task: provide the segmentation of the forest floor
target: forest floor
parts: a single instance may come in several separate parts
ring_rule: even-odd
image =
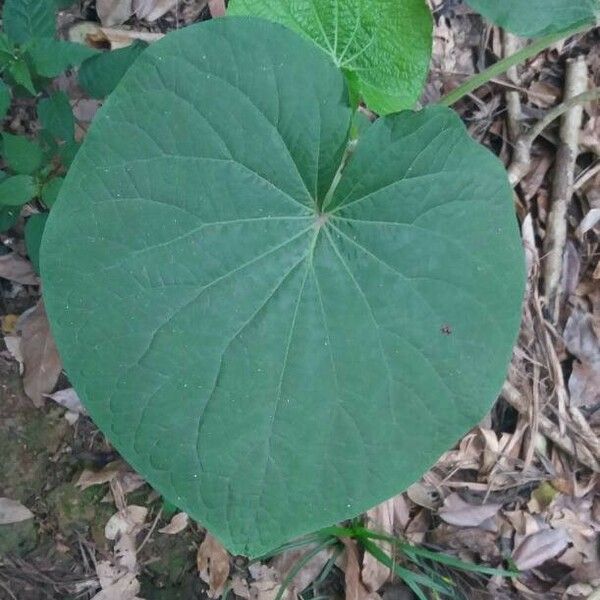
[[[580,152],[574,167],[561,157],[560,119],[548,126],[534,142],[529,162],[519,165],[514,204],[527,255],[528,287],[521,332],[505,387],[492,411],[409,490],[364,515],[367,526],[470,561],[498,567],[509,561],[521,568],[519,578],[467,577],[451,570],[446,573],[456,584],[456,598],[600,599],[600,178],[600,105],[585,105],[576,126]],[[104,600],[157,599],[169,600],[220,597],[273,600],[294,563],[310,549],[295,549],[262,564],[231,556],[197,524],[165,502],[118,455],[86,415],[63,375],[51,394],[34,403],[23,390],[22,373],[24,335],[49,336],[30,309],[39,301],[40,287],[11,280],[9,274],[0,280],[1,339],[0,346],[0,498],[12,501],[0,509],[0,600],[31,600],[76,598]],[[564,99],[566,73],[581,69],[584,89],[600,85],[600,32],[596,30],[555,46],[475,92],[455,106],[475,139],[489,147],[509,166],[521,135]],[[457,0],[431,0],[436,20],[433,67],[422,103],[432,103],[467,77],[516,49],[517,40],[489,26]],[[411,592],[368,554],[353,561],[342,553],[334,562],[324,549],[295,576],[285,598],[342,598],[352,589],[355,598],[411,599]],[[127,44],[134,36],[162,33],[211,16],[206,0],[184,0],[153,23],[132,17],[104,32],[108,46]],[[573,198],[566,203],[567,240],[559,262],[549,260],[562,179],[573,176]],[[99,103],[86,97],[68,75],[55,83],[69,94],[78,120],[78,135],[81,139]],[[86,0],[58,16],[63,33],[78,21],[98,21],[95,0]],[[8,128],[29,132],[36,127],[26,106],[13,114]],[[3,245],[25,256],[21,224],[0,237]],[[124,576],[123,564],[136,567]],[[10,524],[6,514],[17,515]]]

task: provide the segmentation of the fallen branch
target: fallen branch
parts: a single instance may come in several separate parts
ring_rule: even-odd
[[[544,279],[544,289],[551,320],[556,323],[559,319],[562,294],[560,290],[563,259],[567,238],[567,209],[573,195],[574,176],[576,163],[579,152],[579,138],[583,116],[583,106],[579,103],[569,108],[563,115],[560,133],[561,142],[556,157],[552,190],[551,208],[548,216],[544,244],[544,258],[542,262]],[[588,70],[584,56],[567,61],[565,96],[566,102],[586,92],[588,84]]]
[[[515,149],[514,159],[508,170],[510,183],[514,186],[518,185],[529,170],[531,163],[531,151],[533,143],[538,136],[553,122],[573,107],[600,99],[600,87],[598,87],[580,94],[562,103],[547,113],[546,116],[530,129],[528,133],[524,134],[516,144]]]
[[[560,432],[558,426],[554,423],[545,415],[539,413],[538,418],[538,423],[539,431],[557,447],[596,473],[600,473],[600,464],[597,458],[591,450],[586,445],[575,442],[572,438]],[[525,398],[521,393],[510,381],[506,381],[503,387],[502,395],[506,401],[522,415],[526,418],[530,416],[529,405]],[[577,423],[573,422],[573,429],[577,429]]]

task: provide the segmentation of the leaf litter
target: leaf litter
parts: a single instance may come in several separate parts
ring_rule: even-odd
[[[552,168],[556,150],[554,128],[534,148],[533,162],[516,190],[516,207],[528,252],[529,282],[521,334],[507,385],[496,407],[482,423],[442,457],[423,480],[404,493],[369,511],[363,518],[369,528],[469,560],[499,566],[508,555],[523,572],[517,580],[479,582],[495,598],[599,598],[600,562],[598,543],[600,532],[599,460],[600,406],[600,280],[598,228],[600,139],[598,106],[586,106],[580,137],[582,153],[576,166],[575,198],[568,214],[570,235],[562,273],[564,285],[561,313],[557,320],[550,320],[545,311],[541,270],[542,248],[550,205]],[[74,556],[84,556],[81,578],[68,589],[94,590],[94,600],[129,600],[141,597],[141,581],[146,577],[138,549],[150,564],[157,559],[153,549],[159,534],[165,539],[184,540],[186,549],[198,545],[191,567],[197,580],[205,582],[211,598],[229,589],[240,598],[274,599],[293,563],[307,553],[306,549],[290,551],[269,561],[248,565],[239,562],[179,511],[167,520],[154,506],[160,501],[123,461],[115,460],[79,469],[73,480],[79,493],[98,493],[99,500],[114,508],[101,525],[105,548],[90,533],[81,553],[74,538],[66,537],[63,546]],[[600,79],[600,62],[588,36],[546,52],[518,69],[517,80],[502,79],[477,91],[475,96],[458,107],[474,132],[508,160],[510,148],[508,127],[502,111],[504,91],[517,88],[521,95],[520,126],[533,124],[562,96],[562,56],[588,52],[589,78]],[[500,55],[504,42],[495,27],[485,31],[479,19],[460,3],[431,0],[436,17],[434,67],[425,96],[430,102],[481,67],[488,53]],[[72,426],[86,430],[88,420],[73,390],[65,386],[54,394],[62,369],[52,341],[41,301],[20,319],[18,328],[2,329],[6,349],[1,358],[22,363],[25,390],[39,408],[50,398],[62,410],[82,416]],[[389,569],[350,543],[332,573],[346,584],[346,597],[369,598],[388,597],[384,591],[395,584]],[[98,2],[104,21],[95,25],[107,39],[165,33],[138,25],[168,15],[174,2]],[[29,262],[16,252],[0,257],[0,277],[22,286],[39,286],[39,281]],[[0,523],[33,522],[37,507],[24,498],[0,498]],[[294,599],[316,579],[331,557],[326,550],[297,574],[291,588]],[[28,559],[0,559],[0,584],[8,580],[9,590],[29,568]],[[141,497],[128,505],[126,499],[138,493]],[[109,29],[128,23],[119,34]],[[92,436],[107,448],[96,431]],[[28,585],[38,585],[30,574]],[[60,453],[51,452],[59,465]],[[48,577],[55,568],[46,566]],[[383,541],[380,549],[391,551]]]

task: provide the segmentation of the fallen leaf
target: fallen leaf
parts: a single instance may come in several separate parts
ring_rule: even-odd
[[[128,467],[125,462],[121,460],[117,460],[107,464],[104,468],[99,471],[94,471],[86,469],[82,472],[76,484],[82,491],[92,486],[109,483],[122,471]]]
[[[14,252],[0,256],[0,277],[25,285],[39,285],[39,279],[33,268],[32,264],[28,261]]]
[[[80,400],[76,392],[73,388],[68,388],[45,396],[69,411],[84,415],[88,414],[87,413]]]
[[[208,4],[212,18],[222,17],[225,16],[226,11],[225,0],[208,0]]]
[[[403,495],[399,495],[375,507],[367,512],[364,526],[370,530],[382,534],[393,535],[396,518],[396,513],[403,514],[406,510],[406,522],[408,522],[408,508]],[[390,577],[391,573],[390,569],[384,565],[369,553],[364,553],[361,575],[362,580],[366,588],[372,592],[378,591]],[[390,554],[391,550],[390,544],[379,541],[374,541],[385,553]]]
[[[209,585],[208,597],[212,598],[218,598],[223,592],[230,570],[229,555],[223,547],[214,537],[207,533],[197,552],[197,568],[201,579]]]
[[[1,326],[1,330],[3,335],[12,335],[15,333],[18,320],[18,315],[12,314],[7,314],[0,317]]]
[[[62,365],[60,357],[51,333],[43,302],[41,299],[20,325],[21,329],[21,352],[23,357],[24,367],[23,383],[25,392],[37,407],[42,407],[44,394],[50,393],[55,386],[62,369]]]
[[[171,520],[169,524],[157,530],[159,531],[157,532],[169,535],[174,535],[179,533],[186,529],[189,523],[189,516],[185,512],[181,512],[174,515]]]
[[[456,493],[452,493],[445,499],[443,507],[438,512],[439,516],[446,522],[453,525],[464,527],[478,527],[487,520],[495,516],[502,506],[501,504],[491,504],[477,505],[471,504],[465,501]]]
[[[179,0],[133,0],[133,8],[137,17],[140,19],[144,19],[149,22],[152,22],[160,18],[172,9],[178,4]]]
[[[12,335],[8,335],[3,338],[7,349],[10,354],[19,364],[19,372],[21,376],[24,371],[24,365],[23,358],[21,350],[21,340],[20,336]]]
[[[115,540],[125,535],[129,535],[137,529],[144,523],[148,512],[146,507],[131,505],[113,515],[108,521],[105,526],[105,537],[109,540]]]
[[[132,0],[96,0],[96,10],[102,25],[107,26],[121,25],[127,21],[133,14]]]
[[[2,497],[0,499],[0,525],[16,523],[28,520],[34,517],[34,515],[31,511],[18,501]]]
[[[273,567],[259,563],[250,564],[248,569],[253,579],[249,587],[249,597],[253,600],[274,600],[278,595],[281,585],[279,575]]]
[[[328,547],[319,552],[307,563],[303,567],[291,581],[286,590],[286,597],[292,599],[298,598],[303,591],[316,580],[331,556],[331,551]],[[314,544],[282,552],[275,557],[270,565],[277,573],[279,582],[284,581],[292,569],[310,553],[315,549]]]
[[[569,543],[569,538],[565,530],[545,529],[524,538],[521,542],[514,550],[512,554],[513,560],[518,568],[523,571],[532,569],[555,557],[565,550]]]
[[[346,550],[345,555],[345,564],[344,568],[345,580],[345,596],[346,600],[374,600],[380,597],[374,593],[368,591],[361,581],[360,574],[361,571],[359,561],[358,550],[356,541],[348,538],[342,538]]]
[[[110,27],[101,27],[98,23],[87,21],[75,23],[69,30],[68,35],[70,41],[83,44],[98,49],[106,49],[115,50],[127,47],[139,40],[151,43],[164,37],[164,34],[144,31],[140,31]],[[89,114],[93,108],[93,101],[90,101],[87,112]]]
[[[123,570],[113,565],[107,561],[102,561],[97,564],[96,569],[97,574],[102,590],[95,595],[91,600],[143,600],[137,596],[140,590],[140,584],[135,574]]]

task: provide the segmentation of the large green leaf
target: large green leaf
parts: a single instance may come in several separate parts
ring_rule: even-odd
[[[466,0],[473,8],[494,23],[512,32],[522,36],[533,37],[563,31],[579,24],[583,25],[587,22],[593,24],[600,15],[600,0]]]
[[[3,27],[4,31],[12,41],[21,44],[28,42],[33,38],[53,38],[56,30],[55,19],[55,6],[53,0],[5,0],[2,15]]]
[[[381,114],[386,114],[408,108],[413,108],[421,95],[428,69],[432,44],[432,18],[425,0],[230,0],[228,11],[230,15],[248,15],[259,16],[282,24],[310,38],[349,74],[349,81],[371,109]]]
[[[41,264],[46,305],[67,372],[94,419],[129,462],[167,498],[207,526],[232,551],[255,556],[293,537],[354,515],[407,487],[488,410],[502,382],[519,320],[523,280],[522,257],[509,184],[500,161],[470,139],[457,115],[441,107],[382,118],[366,130],[341,178],[339,174],[352,116],[342,75],[321,51],[292,32],[266,21],[227,18],[180,30],[149,48],[131,68],[94,121],[51,212],[42,243]]]

